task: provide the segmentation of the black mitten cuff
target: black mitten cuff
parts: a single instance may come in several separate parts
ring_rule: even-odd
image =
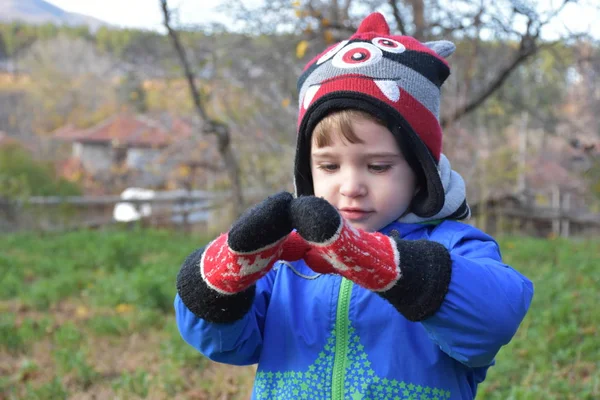
[[[421,321],[431,316],[439,309],[445,298],[451,280],[452,264],[449,252],[443,245],[436,242],[425,240],[406,240],[396,239],[400,257],[400,267],[402,276],[394,286],[385,292],[377,292],[386,299],[402,314],[410,321]]]
[[[180,297],[188,309],[198,317],[207,321],[215,323],[229,323],[234,322],[242,318],[251,308],[254,300],[255,292],[255,284],[241,292],[229,295],[223,295],[210,288],[202,278],[200,270],[200,262],[204,247],[191,254],[184,262],[177,276],[177,290]]]

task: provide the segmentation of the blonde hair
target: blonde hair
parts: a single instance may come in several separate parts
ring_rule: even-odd
[[[352,121],[359,119],[366,119],[382,126],[386,126],[381,120],[366,112],[352,109],[344,109],[329,114],[317,123],[313,131],[312,143],[318,148],[329,146],[332,144],[332,135],[337,134],[342,140],[352,144],[360,144],[364,143],[356,134],[352,128]]]

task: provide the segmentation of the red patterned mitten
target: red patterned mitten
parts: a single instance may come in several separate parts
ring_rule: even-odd
[[[245,290],[268,272],[276,261],[287,255],[296,256],[305,250],[296,250],[296,240],[289,243],[287,239],[292,230],[292,226],[289,207],[293,197],[290,193],[282,192],[270,197],[246,211],[232,226],[229,232],[222,234],[207,246],[201,258],[200,265],[201,274],[203,279],[209,287],[222,294],[233,294]]]
[[[393,287],[401,276],[399,252],[394,239],[378,232],[371,233],[354,228],[346,221],[332,205],[325,200],[314,196],[304,196],[293,200],[291,207],[291,212],[293,224],[300,236],[306,240],[311,248],[304,258],[308,265],[317,272],[328,273],[336,273],[343,276],[361,286],[374,291],[385,291]]]

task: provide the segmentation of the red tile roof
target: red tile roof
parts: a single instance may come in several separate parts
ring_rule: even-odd
[[[124,114],[119,114],[88,129],[78,130],[73,127],[68,125],[56,131],[54,136],[60,139],[85,143],[112,143],[119,146],[138,147],[166,147],[175,140],[187,135],[191,134],[191,127],[186,127],[184,122],[178,122],[178,124],[172,124],[173,128],[171,131],[161,124],[145,116]]]
[[[0,131],[0,147],[2,147],[13,144],[18,144],[20,143],[16,140],[7,135],[5,132]]]

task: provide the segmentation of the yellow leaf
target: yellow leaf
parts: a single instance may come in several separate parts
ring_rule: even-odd
[[[183,177],[185,177],[189,176],[190,172],[190,170],[189,166],[185,165],[181,165],[178,170],[179,175]]]
[[[296,48],[296,56],[298,59],[302,59],[305,56],[307,48],[308,48],[308,41],[304,40],[303,40],[299,42]]]
[[[295,12],[294,13],[297,18],[301,18],[303,14],[303,12],[301,10],[297,9],[293,11]]]
[[[529,352],[528,349],[520,349],[518,352],[519,356],[523,357],[527,356]]]
[[[134,307],[130,304],[122,304],[124,303],[117,305],[115,309],[117,313],[122,314],[127,313],[132,311]]]
[[[282,100],[282,106],[283,108],[287,108],[290,104],[290,99],[288,98],[286,98]]]
[[[292,2],[292,7],[296,8],[299,7],[300,7],[301,3],[299,0],[296,0]]]
[[[549,205],[549,201],[548,197],[542,194],[536,194],[535,197],[535,203],[539,205]]]
[[[85,306],[81,305],[76,308],[76,316],[79,318],[84,318],[89,315],[89,311]]]
[[[326,18],[322,18],[321,21],[321,25],[324,27],[328,27],[330,25],[330,21]]]
[[[598,329],[594,326],[591,326],[591,325],[587,327],[582,329],[581,332],[582,333],[585,335],[592,335],[596,334],[597,330]]]

